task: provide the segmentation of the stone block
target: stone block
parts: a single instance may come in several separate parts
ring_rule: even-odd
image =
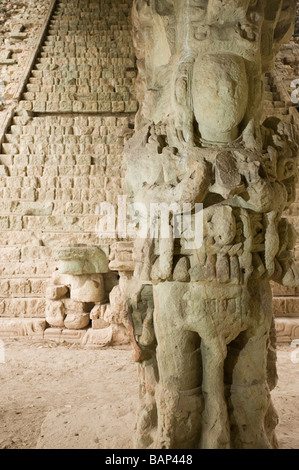
[[[89,314],[94,305],[93,303],[88,303],[80,301],[74,301],[76,300],[66,298],[61,301],[63,302],[66,312],[71,313],[73,313],[79,315],[88,313]]]
[[[107,346],[111,343],[113,334],[112,328],[110,325],[109,327],[100,329],[88,329],[85,335],[81,341],[81,345],[84,347],[93,348],[101,348]]]
[[[129,101],[125,102],[125,112],[127,112],[136,113],[138,109],[138,102],[136,101]]]
[[[295,295],[295,288],[291,288],[285,287],[279,284],[273,282],[272,284],[271,282],[272,292],[274,296],[282,296],[284,296],[282,297],[289,295]]]
[[[58,300],[48,300],[47,298],[46,305],[46,320],[49,325],[56,328],[63,327],[64,327],[64,322],[66,314],[65,315],[65,310],[63,302]]]
[[[285,315],[286,309],[285,298],[281,297],[276,297],[278,298],[273,298],[273,311],[275,316],[277,317],[283,315]]]
[[[101,318],[97,318],[99,319],[93,319],[92,322],[92,328],[95,329],[101,329],[106,328],[110,326],[109,323],[108,323]]]
[[[44,334],[44,331],[46,327],[46,323],[45,319],[32,319],[16,318],[12,319],[4,318],[0,318],[0,338],[28,337],[29,338],[43,338]]]
[[[26,297],[30,294],[31,290],[31,288],[29,280],[25,279],[10,279],[9,284],[9,296],[12,297]]]
[[[49,285],[46,290],[46,298],[52,300],[57,300],[63,297],[69,292],[68,288],[64,285]]]
[[[289,316],[298,316],[299,318],[299,297],[287,297],[285,301],[286,305],[286,315]]]
[[[61,273],[78,275],[85,274],[104,273],[108,272],[108,260],[106,255],[103,250],[97,247],[63,247],[58,250],[56,255],[59,262],[59,272]]]
[[[90,313],[90,316],[91,320],[97,320],[101,318],[103,319],[105,311],[109,303],[104,303],[106,304],[98,304],[94,306]]]
[[[112,324],[111,326],[113,331],[111,344],[114,345],[122,345],[129,344],[132,342],[131,341],[128,330],[126,329],[124,325],[118,324]]]
[[[291,342],[292,340],[299,339],[299,318],[293,318],[285,317],[287,318],[283,318],[275,319],[275,326],[276,330],[277,342],[281,342],[285,343],[287,342]]]
[[[85,329],[79,330],[63,329],[62,332],[61,337],[61,341],[64,341],[68,343],[75,344],[81,344],[82,340],[85,336],[86,335],[88,330]]]
[[[103,276],[100,274],[92,274],[94,275],[89,275],[73,276],[70,293],[70,297],[74,300],[80,302],[100,302],[104,300],[106,295],[105,290]]]
[[[56,341],[60,341],[62,336],[62,328],[47,328],[44,332],[44,338],[45,340]]]
[[[45,297],[46,293],[46,287],[49,281],[47,280],[49,279],[30,279],[30,284],[31,288],[30,290],[30,294],[35,297]]]
[[[120,113],[125,111],[125,103],[122,101],[112,101],[112,112],[116,113]]]
[[[0,300],[0,315],[3,317],[38,318],[44,318],[45,316],[46,303],[45,299],[27,298],[7,298]]]
[[[88,326],[90,322],[90,318],[89,314],[84,314],[68,313],[65,318],[64,323],[65,327],[68,329],[79,330],[84,328]]]

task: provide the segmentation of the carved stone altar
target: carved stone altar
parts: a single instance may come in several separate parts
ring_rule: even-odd
[[[275,331],[273,326],[272,299],[269,283],[271,279],[287,286],[298,285],[298,277],[292,256],[296,233],[281,213],[294,201],[297,161],[297,149],[289,126],[275,118],[269,118],[261,124],[264,74],[271,70],[276,52],[292,32],[296,1],[228,0],[135,0],[133,7],[133,36],[138,65],[137,94],[140,105],[136,118],[135,134],[126,144],[126,189],[132,200],[149,208],[152,203],[176,204],[179,209],[169,217],[169,238],[149,236],[135,240],[133,251],[121,270],[119,287],[126,299],[122,317],[131,332],[139,368],[140,404],[135,436],[135,446],[142,448],[276,448],[277,444],[274,431],[278,420],[269,395],[276,383]],[[180,238],[172,237],[177,219],[184,213],[183,204],[191,204],[193,219],[195,203],[203,203],[203,244],[190,249],[189,235],[183,232]]]

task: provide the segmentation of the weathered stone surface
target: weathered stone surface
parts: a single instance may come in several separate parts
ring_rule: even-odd
[[[62,328],[57,328],[51,327],[53,328],[47,328],[44,333],[44,339],[47,340],[51,341],[55,341],[59,342],[61,340],[62,332]]]
[[[101,329],[106,328],[110,326],[109,323],[100,318],[96,319],[91,320],[93,330],[94,329]]]
[[[49,325],[55,328],[63,327],[64,325],[64,320],[66,315],[65,312],[65,308],[63,302],[59,300],[47,300],[46,305],[46,320]]]
[[[13,276],[36,277],[36,290],[28,292],[29,285],[20,293],[9,285],[5,287],[3,296],[19,298],[19,306],[14,309],[16,315],[27,314],[24,297],[46,297],[45,290],[37,290],[37,283],[50,276],[57,266],[54,253],[59,246],[82,245],[98,251],[103,243],[96,232],[98,220],[97,207],[102,201],[117,202],[123,174],[121,164],[124,141],[132,131],[137,103],[135,98],[134,81],[136,77],[135,58],[130,29],[131,0],[121,2],[104,0],[96,4],[89,1],[84,7],[86,11],[81,16],[82,4],[76,0],[60,2],[46,32],[42,44],[37,44],[51,2],[47,0],[41,5],[35,0],[29,4],[25,2],[20,11],[17,7],[3,30],[0,61],[5,64],[1,69],[0,129],[3,143],[0,153],[0,227],[2,231],[0,274],[10,280]],[[95,256],[93,251],[90,259],[74,261],[71,273],[106,273],[108,261]],[[39,50],[26,84],[24,75],[37,46]],[[102,301],[99,292],[91,297],[93,301]],[[77,20],[65,22],[65,18],[76,15]],[[5,305],[5,315],[11,315],[11,309]],[[10,124],[4,119],[12,117]],[[79,300],[92,300],[89,296]],[[18,90],[24,92],[18,97]]]
[[[102,249],[95,247],[66,247],[58,250],[57,257],[59,260],[59,272],[63,274],[81,275],[85,274],[106,273],[108,270],[108,262],[106,254],[104,253]]]
[[[5,317],[35,318],[41,318],[45,317],[46,301],[45,299],[33,298],[9,298],[5,299],[0,299],[0,316]]]
[[[134,247],[132,242],[120,242],[112,244],[109,257],[109,269],[121,272],[123,271],[126,272],[133,272],[135,268],[136,263],[133,257],[133,249]]]
[[[109,304],[98,304],[92,309],[90,313],[90,317],[92,324],[92,328],[95,329],[100,329],[109,327],[111,325],[106,321],[104,320],[104,316],[106,309]]]
[[[290,342],[293,340],[299,340],[299,323],[298,318],[291,318],[285,317],[287,318],[277,318],[275,321],[275,326],[277,334],[277,340],[281,342]]]
[[[89,314],[83,314],[79,315],[74,313],[67,313],[64,322],[65,327],[69,329],[79,330],[85,328],[90,322],[90,318]]]
[[[35,319],[27,318],[29,319],[19,318],[10,319],[6,318],[0,318],[0,338],[28,337],[29,338],[43,338],[46,327],[46,323],[45,319]]]
[[[94,347],[96,348],[108,346],[111,343],[113,334],[112,328],[110,325],[109,327],[100,329],[89,329],[83,338],[81,342],[81,345],[85,347]]]
[[[66,312],[78,314],[78,315],[88,313],[90,312],[94,305],[93,303],[90,303],[78,301],[68,298],[64,298],[66,299],[62,299],[62,302],[66,311]]]
[[[90,319],[93,320],[97,320],[103,317],[105,313],[106,309],[109,304],[105,303],[107,304],[101,304],[95,305],[92,309],[90,313]]]
[[[85,335],[86,335],[88,330],[84,329],[80,330],[63,329],[61,335],[61,341],[64,341],[68,343],[75,344],[80,344]]]
[[[89,275],[73,276],[71,282],[70,296],[72,300],[84,302],[101,302],[105,299],[106,295],[103,276],[100,274],[92,274],[94,275]]]
[[[113,324],[111,325],[112,329],[112,339],[111,344],[116,346],[117,345],[124,345],[129,344],[131,343],[131,339],[127,329],[124,325],[117,325]]]
[[[276,371],[273,351],[275,340],[270,279],[292,289],[298,287],[299,275],[293,255],[296,239],[294,228],[281,214],[294,202],[298,148],[292,137],[291,125],[274,116],[262,120],[263,90],[261,86],[265,73],[272,70],[275,56],[283,42],[290,38],[293,26],[295,2],[271,2],[261,3],[235,2],[203,2],[199,7],[190,2],[151,2],[135,0],[133,4],[133,36],[138,68],[136,91],[139,104],[133,137],[125,144],[125,187],[132,201],[143,205],[148,212],[139,223],[147,221],[147,230],[135,240],[133,248],[114,248],[110,256],[110,268],[121,268],[128,276],[111,293],[105,317],[112,317],[113,307],[130,332],[136,359],[140,364],[140,406],[135,435],[135,446],[143,448],[275,448],[277,444],[274,431],[278,420],[268,391],[275,386]],[[203,203],[202,221],[193,234],[185,225],[179,234],[181,215],[194,221],[199,213],[196,203]],[[156,214],[153,222],[150,217],[153,204],[168,207],[168,215]],[[152,231],[152,224],[157,221],[161,223],[160,230]],[[203,236],[198,240],[202,228]]]
[[[68,293],[68,289],[66,286],[62,285],[50,285],[47,287],[46,294],[46,298],[50,300],[57,300],[63,297]]]

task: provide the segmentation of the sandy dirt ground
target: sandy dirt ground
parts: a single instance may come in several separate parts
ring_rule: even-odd
[[[21,339],[4,341],[4,362],[0,360],[0,379],[1,383],[0,406],[0,449],[132,449],[132,437],[135,421],[135,411],[138,398],[137,367],[132,358],[131,347],[113,348],[99,350],[81,349],[76,345],[48,343]],[[277,428],[277,436],[281,449],[299,449],[299,362],[295,363],[291,361],[291,353],[295,350],[287,346],[280,346],[278,350],[278,362],[279,384],[272,394],[274,403],[280,417],[280,423]]]

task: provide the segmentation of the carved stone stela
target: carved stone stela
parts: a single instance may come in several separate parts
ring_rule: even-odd
[[[120,270],[120,289],[127,298],[123,318],[131,332],[139,365],[140,403],[134,443],[138,448],[276,448],[275,429],[278,419],[269,394],[276,384],[275,346],[270,279],[289,287],[298,285],[298,277],[292,255],[297,234],[281,213],[294,201],[297,165],[297,147],[290,127],[276,118],[269,118],[261,124],[264,74],[270,71],[280,46],[292,34],[296,2],[291,0],[135,0],[133,6],[133,38],[136,51],[138,70],[136,89],[139,103],[134,136],[126,143],[126,189],[133,202],[141,202],[148,207],[152,203],[203,205],[203,242],[200,248],[184,249],[184,238],[136,239],[132,254],[124,241],[117,250],[127,251],[127,260]],[[174,217],[169,217],[170,232],[174,230]]]

